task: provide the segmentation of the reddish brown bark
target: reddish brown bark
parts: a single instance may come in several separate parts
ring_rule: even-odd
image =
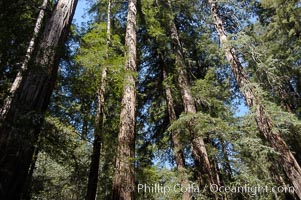
[[[128,0],[128,7],[127,22],[125,42],[126,50],[126,61],[125,68],[126,70],[124,87],[123,92],[122,104],[120,118],[120,128],[118,138],[118,145],[115,168],[115,172],[113,182],[113,200],[130,200],[134,199],[134,162],[135,140],[135,123],[136,101],[136,92],[135,83],[136,81],[134,73],[135,73],[137,69],[136,62],[136,26],[137,0]]]
[[[256,92],[256,88],[250,84],[250,82],[238,58],[234,48],[230,47],[230,45],[224,29],[223,21],[218,14],[218,9],[217,5],[215,1],[208,0],[211,10],[216,29],[218,33],[226,55],[226,57],[229,63],[238,85],[248,105],[252,109],[255,114],[255,118],[258,128],[264,137],[275,150],[276,152],[280,153],[280,161],[279,163],[283,168],[287,176],[291,183],[295,188],[295,192],[301,200],[301,169],[295,158],[291,152],[288,146],[282,138],[279,130],[275,126],[261,102],[260,98]]]

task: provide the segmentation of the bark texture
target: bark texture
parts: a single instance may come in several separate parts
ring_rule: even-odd
[[[120,118],[120,128],[118,138],[118,146],[115,167],[115,172],[113,182],[113,200],[130,200],[134,199],[134,161],[135,139],[135,122],[136,102],[135,73],[137,69],[136,64],[136,26],[137,0],[128,0],[128,7],[127,22],[125,43],[126,49],[126,62],[125,67],[126,71],[123,92],[122,104]]]
[[[87,191],[86,200],[95,200],[97,191],[98,180],[99,172],[99,167],[101,148],[104,120],[105,111],[104,113],[105,103],[106,83],[107,73],[107,68],[104,64],[103,66],[99,88],[97,94],[97,107],[95,123],[95,128],[94,137],[92,158],[91,160],[89,176],[88,181],[88,186]],[[106,54],[106,58],[108,58],[108,50],[110,43],[110,37],[111,31],[110,33],[111,26],[110,28],[111,8],[111,1],[109,0],[108,4],[107,13],[107,28],[106,32],[107,32]]]
[[[178,81],[181,92],[185,113],[189,113],[196,114],[196,108],[194,100],[191,94],[187,73],[187,68],[184,57],[181,43],[179,38],[177,29],[175,24],[172,19],[170,22],[170,27],[171,37],[173,44],[173,49],[176,59],[176,65],[178,73]],[[201,137],[196,135],[193,130],[193,126],[192,121],[189,126],[192,148],[192,152],[195,163],[196,166],[201,173],[199,178],[200,182],[204,177],[208,184],[216,184],[217,182],[212,175],[212,171],[207,152],[205,145],[204,139]]]
[[[26,72],[28,69],[28,64],[31,58],[36,45],[36,41],[38,36],[39,36],[41,28],[45,14],[45,10],[47,6],[48,0],[43,0],[43,1],[35,26],[33,34],[26,52],[25,58],[22,64],[20,71],[18,72],[16,77],[10,89],[10,91],[9,95],[5,100],[1,109],[0,110],[0,119],[5,119],[7,113],[10,108],[12,101],[17,89],[20,85],[23,78],[23,77],[22,73]]]
[[[170,134],[172,134],[173,150],[174,157],[177,165],[177,169],[179,173],[180,177],[180,179],[181,187],[186,188],[188,188],[189,184],[188,176],[187,171],[185,166],[185,162],[183,150],[183,147],[180,140],[180,136],[178,131],[174,131]],[[172,123],[177,120],[176,112],[175,111],[174,107],[174,103],[170,87],[169,86],[165,84],[164,86],[167,105],[170,123]],[[188,190],[182,193],[182,200],[189,200],[191,199],[191,195],[189,191]],[[163,64],[162,66],[163,70],[163,81],[167,80],[167,74]]]
[[[0,119],[0,199],[8,199],[12,200],[19,199],[25,184],[29,168],[32,160],[40,129],[44,119],[43,115],[45,112],[49,103],[50,97],[55,84],[58,69],[59,59],[59,47],[66,41],[69,27],[77,4],[77,0],[59,0],[55,9],[44,30],[41,41],[37,47],[37,52],[34,58],[32,58],[34,64],[30,68],[25,74],[22,74],[22,80],[13,97],[9,108],[6,112],[5,117]]]
[[[265,138],[269,143],[276,151],[280,153],[280,158],[279,165],[282,166],[288,178],[295,189],[295,192],[301,200],[301,169],[295,158],[290,150],[288,146],[282,138],[279,131],[274,125],[272,120],[269,116],[261,102],[255,88],[251,85],[246,73],[243,68],[238,58],[234,48],[228,46],[229,42],[225,32],[223,22],[221,18],[218,13],[218,7],[215,1],[208,0],[215,25],[215,26],[220,38],[221,43],[223,46],[226,56],[236,80],[237,83],[249,107],[253,109],[255,113],[255,118],[258,128]]]

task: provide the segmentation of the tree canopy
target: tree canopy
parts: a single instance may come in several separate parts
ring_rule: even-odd
[[[301,3],[297,0],[190,0],[130,0],[126,1],[104,0],[85,0],[85,21],[81,24],[72,24],[78,0],[28,0],[0,1],[0,199],[84,199],[88,200],[103,199],[123,200],[144,199],[212,199],[216,200],[257,199],[301,199]]]

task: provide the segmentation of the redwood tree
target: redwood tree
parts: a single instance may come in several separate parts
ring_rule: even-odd
[[[0,110],[0,119],[4,119],[7,113],[10,108],[9,107],[11,106],[12,100],[15,94],[21,83],[23,77],[21,73],[25,73],[28,69],[28,64],[31,58],[36,45],[37,40],[36,42],[38,36],[39,36],[41,28],[45,14],[45,10],[47,6],[48,0],[44,0],[39,13],[35,26],[32,38],[31,39],[23,62],[20,70],[17,74],[17,75],[10,89],[10,93],[8,97],[6,97],[6,98],[3,105]]]
[[[113,200],[129,200],[134,199],[134,163],[135,141],[135,123],[136,101],[136,89],[135,87],[136,83],[135,73],[137,69],[136,56],[136,28],[137,0],[128,0],[128,7],[126,31],[125,41],[126,53],[125,57],[126,57],[124,81],[122,103],[120,118],[120,126],[118,138],[118,144],[116,160],[115,167],[115,172],[113,180]]]
[[[25,183],[30,165],[32,161],[35,148],[41,126],[43,122],[44,114],[47,109],[49,102],[56,80],[60,56],[60,49],[67,39],[69,29],[77,2],[77,0],[59,0],[49,20],[46,25],[40,42],[37,47],[35,55],[30,61],[30,65],[29,70],[22,74],[22,80],[17,88],[10,104],[5,109],[6,115],[0,120],[0,199],[20,199],[21,194]]]
[[[176,25],[172,18],[169,25],[171,36],[172,43],[173,47],[173,51],[175,55],[175,64],[177,69],[178,75],[178,82],[181,92],[182,99],[184,107],[185,114],[196,114],[197,112],[195,102],[192,96],[187,73],[187,67],[184,55],[183,50]],[[192,149],[192,154],[195,162],[196,168],[197,166],[199,172],[203,172],[204,173],[199,173],[201,177],[198,177],[200,182],[203,179],[202,174],[205,173],[207,177],[207,184],[215,184],[218,182],[214,178],[212,172],[211,166],[205,145],[204,138],[196,135],[193,129],[193,123],[189,121],[189,127],[190,137]],[[171,9],[171,5],[170,1],[168,1],[170,9]]]
[[[102,67],[101,78],[98,89],[97,94],[97,108],[96,113],[95,126],[93,146],[93,151],[91,160],[89,176],[88,181],[88,186],[87,191],[86,200],[94,200],[96,196],[98,181],[99,169],[100,155],[102,139],[104,119],[105,97],[106,88],[107,68],[104,64]],[[107,36],[106,41],[106,53],[105,57],[108,58],[108,50],[110,43],[111,27],[111,23],[110,19],[111,17],[111,0],[108,1],[107,12],[107,23],[106,32]]]
[[[255,115],[255,119],[259,130],[263,135],[264,137],[275,150],[275,151],[279,153],[279,163],[282,167],[291,183],[295,187],[295,192],[301,200],[301,169],[293,154],[284,140],[281,136],[280,131],[276,127],[273,121],[265,108],[263,103],[258,94],[257,88],[254,87],[249,80],[247,75],[237,55],[235,48],[231,47],[229,41],[225,32],[224,23],[222,19],[219,15],[218,5],[215,1],[209,0],[209,3],[213,20],[225,53],[227,59],[230,64],[231,69],[233,73],[237,83],[247,103],[247,105],[251,108]]]
[[[187,170],[185,164],[185,158],[183,150],[183,146],[181,142],[180,132],[178,130],[174,130],[171,134],[171,139],[173,143],[173,152],[178,171],[180,175],[180,182],[182,187],[188,187],[189,185],[188,175]],[[165,96],[166,100],[169,119],[170,123],[176,122],[177,118],[175,110],[175,106],[170,86],[166,83],[164,84]],[[191,196],[190,192],[188,190],[183,192],[182,196],[182,200],[188,200],[192,197]],[[167,81],[168,77],[164,64],[163,62],[162,65],[163,81]],[[162,57],[161,60],[163,60]]]

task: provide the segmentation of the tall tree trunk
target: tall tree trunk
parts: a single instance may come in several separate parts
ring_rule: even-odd
[[[39,35],[43,21],[45,14],[45,10],[47,6],[48,0],[43,0],[43,2],[35,25],[34,32],[26,52],[25,58],[21,66],[21,68],[16,77],[10,89],[10,94],[6,98],[1,109],[0,110],[0,119],[5,119],[7,113],[10,108],[13,98],[22,81],[23,77],[23,73],[25,73],[28,69],[28,64],[32,56],[36,43],[37,38]]]
[[[218,163],[216,158],[212,158],[214,159],[211,159],[212,167],[214,173],[213,173],[215,177],[216,183],[216,184],[220,186],[220,185],[224,185],[222,183],[223,180],[221,180],[220,171],[218,167]]]
[[[105,99],[104,95],[105,95],[107,71],[107,66],[103,65],[100,84],[97,95],[98,102],[97,103],[97,109],[96,113],[94,138],[93,147],[92,160],[91,160],[89,176],[88,181],[88,187],[87,191],[86,200],[95,200],[96,196],[98,181],[99,169],[100,155],[102,138],[104,121],[104,115]],[[111,29],[110,25],[111,11],[111,0],[108,1],[107,14],[107,35],[106,54],[106,58],[108,58],[108,51],[110,43],[110,33],[111,35],[110,29]]]
[[[173,43],[173,49],[176,59],[176,66],[178,73],[178,81],[181,91],[182,99],[184,106],[185,113],[189,113],[196,114],[196,108],[194,100],[191,94],[187,73],[187,67],[186,65],[182,47],[178,34],[176,26],[173,20],[171,20],[170,23],[171,38]],[[199,177],[199,181],[206,176],[206,181],[209,185],[212,184],[216,184],[217,182],[212,175],[212,171],[207,152],[205,145],[204,139],[201,137],[196,135],[193,129],[193,125],[194,124],[190,123],[189,127],[192,146],[192,153],[196,163],[195,164],[199,171],[203,171],[203,177]],[[169,5],[171,9],[171,5],[169,1]]]
[[[249,107],[253,109],[255,113],[255,119],[259,129],[265,138],[270,144],[280,155],[280,166],[282,166],[287,176],[294,187],[295,188],[295,192],[301,200],[301,169],[292,153],[291,152],[288,146],[282,138],[280,134],[280,131],[276,128],[264,107],[264,106],[260,100],[260,98],[256,92],[256,88],[250,84],[250,82],[238,58],[234,48],[229,47],[229,42],[226,35],[224,28],[223,22],[221,18],[218,13],[218,9],[217,5],[215,1],[208,0],[211,10],[216,29],[218,33],[226,55],[226,57],[230,65],[238,85],[240,88],[244,96]]]
[[[33,158],[29,168],[28,177],[27,175],[26,185],[24,187],[21,199],[24,200],[30,200],[31,198],[32,190],[31,192],[32,187],[33,175],[35,169],[35,165],[38,158],[38,154],[40,150],[40,148],[38,147],[34,149]],[[38,146],[41,144],[36,145]]]
[[[183,147],[180,140],[180,136],[178,131],[173,131],[172,134],[173,149],[175,160],[177,165],[177,169],[179,173],[181,179],[180,182],[182,187],[184,188],[188,188],[189,184],[188,176],[187,171],[185,166],[185,162],[183,150]],[[167,105],[170,123],[172,123],[177,120],[176,113],[174,109],[174,103],[170,87],[166,83],[164,86]],[[188,190],[182,193],[182,200],[187,200],[191,199],[191,195],[189,191]],[[162,67],[163,75],[163,81],[167,80],[167,74],[163,63]]]
[[[136,7],[137,3],[137,0],[128,0],[128,7],[127,22],[125,42],[126,50],[126,56],[125,54],[126,62],[125,67],[126,71],[124,83],[122,103],[120,118],[120,128],[118,138],[118,145],[115,168],[115,172],[113,182],[113,200],[130,200],[134,199],[134,162],[135,140],[135,120],[136,104],[135,73],[137,69],[136,62],[136,15],[137,11]]]
[[[55,9],[44,30],[41,42],[39,43],[36,56],[32,59],[34,63],[26,75],[22,74],[22,80],[16,91],[4,118],[1,118],[0,125],[0,199],[8,199],[12,200],[19,199],[25,184],[31,162],[41,126],[44,118],[43,116],[48,106],[51,94],[55,85],[59,61],[59,47],[66,41],[69,27],[77,4],[77,0],[59,0]]]
[[[101,133],[102,131],[100,127],[95,127],[95,131],[93,145],[93,152],[92,152],[90,168],[88,180],[88,185],[87,189],[86,200],[95,200],[97,191],[98,180],[99,168],[100,155],[102,138]],[[102,117],[100,117],[101,113],[97,113],[96,117],[97,119],[96,120],[97,126],[100,126]],[[97,112],[99,112],[99,108],[97,108]],[[98,100],[98,104],[99,102],[101,100]]]

